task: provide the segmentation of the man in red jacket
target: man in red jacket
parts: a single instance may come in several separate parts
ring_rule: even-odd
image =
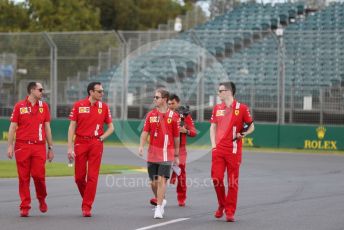
[[[169,179],[172,162],[177,165],[179,164],[179,146],[180,144],[178,115],[173,111],[168,109],[167,103],[169,96],[169,92],[163,89],[159,89],[155,91],[154,101],[156,108],[149,112],[146,117],[144,127],[141,134],[139,151],[139,155],[143,157],[143,149],[148,137],[150,137],[147,160],[147,165],[149,177],[151,181],[151,187],[154,194],[157,199],[157,206],[155,207],[154,218],[159,219],[163,218],[164,212],[164,208],[166,204],[165,196],[167,180]]]
[[[229,222],[233,222],[237,204],[237,200],[239,177],[239,168],[241,163],[242,153],[242,138],[246,136],[254,131],[254,124],[248,108],[245,104],[240,103],[234,99],[236,89],[233,82],[225,82],[219,84],[218,95],[222,103],[214,106],[211,118],[210,135],[212,147],[212,161],[211,174],[218,201],[218,208],[214,215],[217,218],[222,218],[224,211],[226,214],[226,220]],[[229,186],[227,195],[226,196],[224,181],[224,173],[227,169],[227,177]],[[244,129],[245,124],[248,128]]]
[[[180,107],[180,98],[175,94],[171,94],[169,98],[168,104],[170,110],[178,112],[180,117],[180,142],[179,167],[181,171],[179,176],[173,171],[170,182],[172,184],[174,184],[176,179],[178,179],[177,186],[176,190],[178,203],[181,207],[185,206],[187,188],[186,173],[186,164],[187,152],[186,150],[187,136],[192,137],[196,137],[196,130],[190,113],[189,112],[188,108],[184,107]]]
[[[47,158],[50,162],[54,158],[54,154],[52,150],[52,138],[50,124],[50,114],[48,104],[42,101],[43,89],[41,83],[35,82],[30,82],[27,87],[27,91],[28,95],[25,100],[19,101],[14,107],[11,119],[11,123],[9,128],[8,141],[8,156],[11,160],[15,152],[15,155],[19,181],[19,192],[21,200],[20,209],[20,216],[27,217],[29,214],[31,200],[30,191],[30,174],[34,181],[40,211],[44,213],[49,209],[45,201],[47,195],[45,179],[45,163]],[[48,155],[46,149],[46,142],[48,142]],[[13,149],[14,138],[15,140],[15,145]]]
[[[82,198],[82,215],[85,217],[91,217],[91,213],[92,205],[94,201],[96,193],[98,178],[103,150],[103,142],[107,137],[113,133],[114,129],[112,122],[111,113],[108,105],[101,101],[104,94],[104,91],[100,82],[91,82],[87,88],[88,97],[75,103],[70,114],[69,119],[71,120],[68,132],[68,158],[72,161],[75,157],[75,180]],[[104,133],[104,123],[108,125],[107,129]],[[73,140],[75,134],[74,152],[73,149]]]

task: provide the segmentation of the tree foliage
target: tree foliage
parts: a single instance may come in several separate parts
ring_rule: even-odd
[[[185,13],[188,8],[190,4],[183,6],[172,0],[90,0],[92,5],[99,9],[100,9],[101,15],[100,21],[103,29],[105,30],[109,30],[113,29],[118,30],[141,30],[152,29],[157,28],[158,24],[162,23],[166,23],[170,19],[174,19],[177,15]]]
[[[25,8],[24,4],[16,4],[13,2],[9,0],[1,0],[0,3],[0,32],[14,32],[23,30],[27,30],[29,28],[30,22],[28,11]]]
[[[103,30],[139,30],[156,29],[159,24],[167,23],[168,20],[176,18],[176,16],[186,14],[187,11],[192,9],[196,0],[186,0],[184,6],[180,5],[174,0],[27,0],[23,3],[16,3],[12,0],[0,0],[0,32],[25,31],[37,32],[40,31],[80,31]]]
[[[96,30],[101,28],[99,22],[99,11],[94,9],[93,7],[84,0],[28,0],[27,3],[29,13],[31,20],[30,31],[73,31]]]

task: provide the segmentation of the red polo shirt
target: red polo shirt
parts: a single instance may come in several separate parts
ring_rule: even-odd
[[[97,137],[101,136],[104,132],[104,123],[108,124],[112,122],[111,113],[108,105],[100,101],[96,101],[92,106],[88,97],[75,103],[69,116],[69,120],[76,121],[76,132],[75,132],[77,136],[92,137]]]
[[[148,113],[145,122],[143,130],[144,131],[148,132],[150,136],[150,140],[148,152],[148,156],[147,160],[150,162],[159,162],[174,161],[174,138],[179,137],[179,118],[178,114],[170,110],[165,113],[161,113],[156,108]]]
[[[218,104],[214,107],[210,121],[212,123],[216,123],[216,148],[228,152],[235,154],[241,154],[242,146],[242,140],[238,139],[234,140],[236,136],[236,134],[242,132],[244,124],[245,123],[249,124],[253,121],[248,108],[245,104],[242,104],[234,100],[230,108],[227,107],[225,103]]]
[[[26,99],[18,102],[14,107],[10,120],[10,121],[18,124],[18,127],[16,131],[16,140],[30,141],[35,142],[45,142],[46,138],[45,126],[44,123],[46,122],[50,122],[50,114],[48,104],[42,101],[38,101],[32,106],[31,102],[29,101],[27,96]]]

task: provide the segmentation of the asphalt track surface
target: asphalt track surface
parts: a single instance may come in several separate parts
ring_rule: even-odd
[[[334,154],[330,155],[323,154],[277,153],[245,152],[240,174],[239,199],[235,223],[227,223],[224,219],[215,219],[212,214],[217,207],[215,193],[209,179],[211,158],[209,153],[199,159],[189,163],[187,169],[189,181],[188,199],[186,207],[178,207],[175,192],[175,186],[169,186],[167,194],[167,206],[165,210],[165,218],[160,220],[153,219],[152,207],[148,202],[151,195],[150,189],[146,183],[148,177],[145,173],[139,174],[126,174],[99,176],[98,190],[93,209],[93,215],[90,219],[82,217],[80,208],[81,202],[73,177],[47,178],[48,197],[47,202],[50,210],[45,214],[39,213],[34,187],[31,187],[32,207],[29,218],[21,218],[18,211],[19,199],[17,188],[18,184],[17,179],[0,179],[0,229],[6,230],[15,229],[35,230],[40,229],[77,230],[94,229],[98,230],[121,229],[150,229],[155,227],[159,229],[243,229],[247,230],[276,229],[321,229],[344,229],[344,156]],[[103,159],[103,163],[136,165],[145,167],[145,163],[126,148],[106,146]],[[55,161],[66,162],[66,145],[59,145],[54,147],[56,156]],[[0,159],[5,159],[6,144],[0,143],[1,154]],[[191,150],[190,156],[198,154],[205,150]]]

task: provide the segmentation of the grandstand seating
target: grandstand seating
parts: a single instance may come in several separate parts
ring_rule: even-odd
[[[138,57],[130,59],[129,66],[128,92],[137,94],[140,87],[147,85],[153,88],[160,83],[168,83],[173,87],[178,87],[176,79],[183,82],[183,91],[189,94],[189,103],[194,104],[197,98],[197,89],[189,89],[191,83],[197,79],[197,74],[199,50],[185,42],[189,42],[203,47],[211,54],[218,58],[222,65],[221,68],[216,70],[210,66],[204,70],[205,82],[205,98],[210,98],[214,93],[215,86],[221,74],[222,67],[231,79],[238,84],[238,97],[255,108],[262,109],[276,108],[277,98],[277,85],[279,73],[279,49],[285,49],[285,72],[287,103],[292,93],[301,98],[306,95],[318,96],[320,90],[313,90],[317,87],[331,87],[340,84],[344,85],[344,52],[343,33],[339,31],[344,29],[344,3],[334,3],[323,9],[312,13],[306,17],[298,17],[305,14],[305,6],[301,4],[290,3],[266,4],[245,3],[231,11],[195,28],[191,31],[182,32],[175,40],[164,42]],[[90,78],[115,84],[120,94],[123,85],[122,78],[123,69],[114,65],[114,68]],[[280,25],[286,26],[283,37],[284,47],[280,48],[278,39],[270,30],[275,29]],[[170,64],[171,56],[174,61],[174,67]],[[219,75],[218,79],[214,79],[214,75]],[[296,23],[289,23],[293,19]],[[293,86],[293,91],[288,89]],[[109,87],[109,83],[104,86]]]

